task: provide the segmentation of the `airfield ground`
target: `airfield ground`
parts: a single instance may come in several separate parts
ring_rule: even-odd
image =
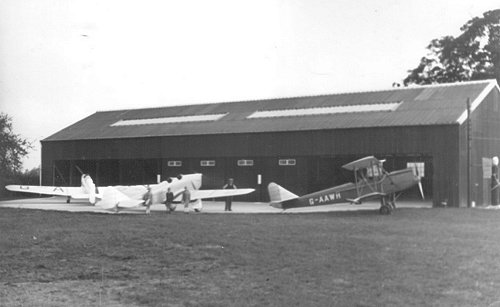
[[[322,212],[298,214],[184,214],[179,212],[169,215],[156,210],[150,215],[122,214],[116,215],[87,212],[80,213],[9,208],[0,207],[0,306],[303,306],[491,306],[500,304],[500,210],[442,208],[428,209],[402,208],[389,216],[380,216],[376,211]]]
[[[230,214],[237,213],[303,213],[320,212],[343,211],[376,210],[380,207],[380,203],[375,201],[373,202],[366,202],[360,205],[352,205],[347,203],[323,206],[318,206],[290,209],[285,211],[271,207],[268,203],[234,202],[232,206],[233,212],[224,212],[225,205],[223,201],[204,201],[202,213],[226,213]],[[15,199],[0,202],[0,208],[11,207],[9,208],[31,209],[50,210],[76,212],[110,213],[114,214],[115,210],[107,210],[103,209],[98,206],[91,206],[88,201],[80,200],[72,200],[70,204],[65,203],[65,198],[57,197],[47,197],[43,198]],[[397,204],[399,208],[431,208],[433,204],[429,201],[402,201]],[[145,207],[137,207],[139,208],[126,209],[120,210],[120,214],[145,214]],[[165,206],[157,204],[150,207],[152,212],[165,212]],[[178,205],[178,210],[182,211],[182,206]],[[193,211],[192,206],[189,210]]]

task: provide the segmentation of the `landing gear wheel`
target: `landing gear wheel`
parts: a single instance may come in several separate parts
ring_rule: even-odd
[[[396,209],[396,205],[394,201],[392,201],[389,203],[392,209]]]
[[[382,197],[380,201],[381,201],[381,206],[379,210],[379,213],[383,215],[390,215],[392,212],[392,206],[390,201],[389,201],[384,197]]]
[[[69,195],[66,200],[66,204],[67,202],[69,205],[71,198]]]
[[[380,207],[379,212],[382,215],[390,215],[392,212],[392,207],[391,209],[390,205],[385,205]]]
[[[392,210],[396,209],[396,194],[394,193],[390,195],[388,203]]]

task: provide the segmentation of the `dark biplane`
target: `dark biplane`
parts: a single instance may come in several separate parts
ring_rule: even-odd
[[[379,210],[380,214],[391,214],[396,207],[394,203],[401,192],[415,185],[418,185],[423,199],[424,197],[420,177],[414,173],[414,169],[409,168],[388,172],[383,168],[383,162],[372,156],[368,156],[342,166],[343,168],[354,172],[355,182],[351,182],[302,196],[298,196],[287,190],[275,183],[268,184],[268,190],[271,202],[270,205],[277,208],[284,209],[343,203],[361,204],[363,201],[371,199],[380,199],[381,206]]]

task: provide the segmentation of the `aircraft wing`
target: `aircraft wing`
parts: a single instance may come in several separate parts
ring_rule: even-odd
[[[362,201],[366,199],[374,198],[379,197],[386,196],[387,194],[379,192],[374,192],[366,194],[354,199],[345,199],[348,201],[354,204],[361,204]]]
[[[142,199],[143,195],[147,192],[147,187],[144,185],[135,185],[133,186],[113,186],[111,187],[115,189],[132,199]]]
[[[217,198],[233,196],[249,194],[256,190],[254,189],[249,188],[247,189],[226,189],[204,190],[197,190],[191,191],[191,198],[194,199],[202,199]]]
[[[363,158],[349,163],[342,166],[342,168],[352,171],[356,170],[357,169],[367,168],[373,165],[382,162],[373,156],[369,156],[364,158]]]
[[[45,186],[41,186],[19,185],[9,185],[5,188],[10,191],[30,193],[47,195],[58,196],[70,196],[74,199],[89,199],[89,194],[84,192],[81,187],[67,187]]]

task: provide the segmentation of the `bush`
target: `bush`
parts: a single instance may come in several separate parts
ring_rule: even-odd
[[[4,188],[5,186],[14,184],[17,185],[39,185],[40,168],[38,167],[30,170],[26,170],[22,172],[17,172],[13,174],[5,176],[0,176],[0,199],[4,199],[20,197],[38,197],[38,194],[24,193],[13,192],[9,191]]]

